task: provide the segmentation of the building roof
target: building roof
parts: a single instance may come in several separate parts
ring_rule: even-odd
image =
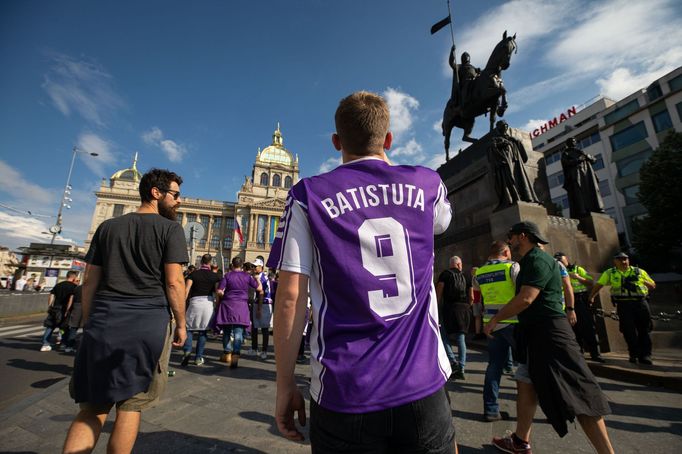
[[[138,157],[138,153],[135,154],[132,166],[129,168],[123,169],[118,171],[112,175],[111,180],[118,180],[129,181],[139,183],[142,176],[138,170],[136,166]]]
[[[280,126],[278,122],[276,131],[274,131],[272,144],[261,151],[258,152],[257,157],[257,161],[263,163],[271,163],[289,166],[293,165],[294,159],[292,155],[283,145],[283,137],[280,130]]]

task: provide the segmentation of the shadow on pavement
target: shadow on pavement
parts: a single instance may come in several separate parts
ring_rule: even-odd
[[[265,452],[239,444],[225,441],[172,431],[158,431],[160,432],[140,433],[135,444],[133,451],[147,454],[154,453],[172,454],[175,453],[214,452],[221,453],[225,452],[246,453],[265,453]]]
[[[73,370],[72,366],[60,364],[52,364],[15,358],[8,361],[7,366],[36,371],[48,371],[63,374],[61,375],[70,376]]]
[[[279,436],[279,432],[276,426],[275,418],[273,416],[258,412],[252,411],[244,411],[239,413],[239,416],[249,420],[263,423],[271,425],[270,426],[267,431],[274,435]]]

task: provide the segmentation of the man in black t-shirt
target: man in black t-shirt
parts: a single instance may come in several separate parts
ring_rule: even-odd
[[[141,178],[139,186],[141,204],[136,212],[106,220],[96,229],[86,260],[87,264],[82,293],[84,333],[76,358],[70,389],[71,395],[81,408],[70,428],[63,448],[64,452],[92,452],[110,410],[115,404],[116,416],[107,452],[131,452],[139,429],[140,412],[154,404],[163,392],[167,380],[171,341],[173,346],[182,347],[186,338],[185,313],[185,286],[182,267],[188,260],[185,238],[180,224],[176,222],[176,211],[181,202],[179,187],[183,181],[176,173],[153,168]],[[173,333],[170,311],[177,324]]]
[[[44,352],[52,350],[49,340],[55,330],[58,330],[62,325],[66,311],[67,305],[77,286],[76,281],[78,272],[74,271],[67,271],[66,280],[55,285],[50,292],[48,302],[48,315],[44,321],[45,331],[42,338],[42,345],[39,351]]]
[[[436,294],[440,309],[441,335],[447,355],[453,367],[453,379],[465,379],[464,372],[466,364],[466,341],[465,337],[470,325],[472,301],[469,296],[472,283],[462,271],[462,261],[460,257],[454,256],[449,259],[449,269],[442,272],[439,277],[436,286]],[[456,335],[459,357],[457,361],[450,345],[449,335]]]

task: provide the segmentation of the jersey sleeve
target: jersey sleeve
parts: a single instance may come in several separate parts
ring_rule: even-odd
[[[610,269],[602,273],[597,282],[599,285],[606,286],[610,285],[610,281],[611,275]]]
[[[305,206],[294,198],[290,191],[285,210],[279,225],[268,260],[267,267],[302,274],[309,276],[312,270],[314,241],[312,235]]]
[[[442,234],[448,227],[452,218],[452,212],[450,204],[447,197],[447,190],[443,182],[440,181],[438,192],[434,206],[434,235]]]
[[[655,283],[648,273],[644,270],[640,268],[640,272],[643,280],[650,283]]]

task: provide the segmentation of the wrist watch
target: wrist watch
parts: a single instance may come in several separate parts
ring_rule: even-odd
[[[566,312],[570,311],[574,311],[575,310],[574,307],[566,307],[565,310]]]

